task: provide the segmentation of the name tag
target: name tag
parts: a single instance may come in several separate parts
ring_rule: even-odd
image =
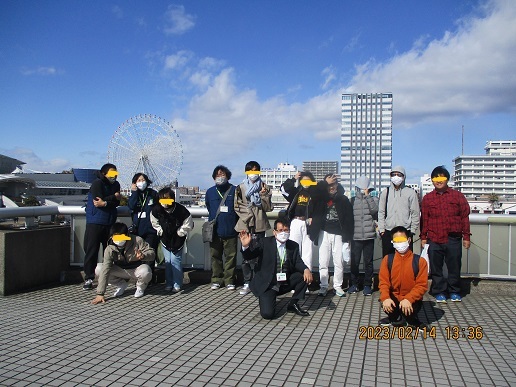
[[[287,279],[286,273],[278,273],[276,274],[277,278],[277,281],[280,282],[286,281]]]
[[[220,212],[222,212],[227,213],[228,211],[228,206],[221,206],[220,208]]]
[[[146,218],[146,212],[140,212],[138,215],[139,218]]]

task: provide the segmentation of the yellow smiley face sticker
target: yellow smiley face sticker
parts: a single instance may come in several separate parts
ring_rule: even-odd
[[[432,178],[432,181],[435,182],[444,182],[448,180],[446,177],[442,176],[440,176]]]
[[[310,180],[301,180],[300,183],[303,187],[316,186],[317,184],[318,183]]]
[[[160,204],[165,205],[172,205],[174,203],[174,199],[168,198],[163,198],[159,199]]]
[[[112,236],[113,241],[117,241],[117,242],[130,240],[132,239],[128,236],[124,234],[116,234]]]
[[[109,178],[116,177],[119,175],[118,171],[113,170],[109,170],[106,174],[106,177],[111,177]]]
[[[245,174],[250,175],[255,175],[253,174],[260,175],[261,173],[261,171],[254,171],[250,170],[252,171],[245,171]]]
[[[403,236],[393,237],[393,242],[398,243],[406,242],[408,239],[407,237]]]

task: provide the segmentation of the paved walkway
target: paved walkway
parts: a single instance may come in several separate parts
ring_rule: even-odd
[[[433,298],[426,296],[420,318],[435,328],[425,337],[399,339],[410,332],[366,328],[376,326],[381,315],[377,292],[366,298],[361,293],[341,298],[335,296],[319,297],[315,291],[305,300],[304,307],[309,309],[310,316],[305,318],[285,312],[289,295],[283,296],[278,304],[279,317],[271,321],[262,320],[258,312],[257,300],[251,295],[243,296],[225,289],[211,291],[209,285],[188,284],[181,294],[167,294],[163,285],[153,285],[142,299],[133,298],[134,286],[130,286],[121,299],[109,299],[105,305],[90,305],[95,292],[82,290],[81,285],[68,285],[0,298],[0,386],[44,385],[49,386],[93,385],[98,386],[299,386],[421,386],[516,386],[515,315],[516,297],[475,292],[465,297],[462,303],[434,304]],[[480,327],[468,338],[470,327]],[[457,333],[458,339],[446,338]]]

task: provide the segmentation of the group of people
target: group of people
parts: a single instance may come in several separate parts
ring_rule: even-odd
[[[211,174],[215,184],[206,191],[205,199],[210,221],[215,221],[210,246],[212,268],[211,289],[236,290],[236,263],[238,238],[241,244],[244,283],[239,294],[245,295],[251,292],[258,297],[262,318],[273,319],[278,294],[293,292],[287,310],[302,316],[309,315],[297,303],[304,298],[313,279],[313,251],[318,248],[319,262],[319,297],[328,294],[330,258],[334,266],[333,289],[338,297],[359,292],[359,266],[363,256],[365,273],[362,292],[365,297],[373,294],[373,257],[375,238],[381,238],[383,258],[379,274],[379,287],[383,310],[388,314],[385,324],[407,323],[418,326],[417,314],[427,288],[428,272],[427,261],[412,253],[415,233],[419,230],[422,247],[427,246],[432,282],[430,292],[438,302],[460,301],[460,275],[462,247],[470,248],[469,205],[461,193],[448,187],[449,173],[442,165],[432,171],[431,178],[435,189],[424,197],[420,205],[417,193],[405,184],[405,168],[396,165],[390,172],[390,185],[381,192],[379,199],[371,195],[373,188],[368,177],[360,176],[355,183],[355,196],[349,200],[335,175],[328,174],[318,183],[309,171],[299,172],[281,185],[281,192],[290,205],[274,223],[273,235],[267,238],[264,233],[271,228],[267,213],[272,210],[271,189],[261,180],[259,163],[250,160],[245,166],[245,179],[236,186],[230,183],[231,171],[223,165],[216,166]],[[104,302],[107,282],[116,286],[115,296],[122,296],[129,280],[136,281],[135,297],[141,297],[151,279],[156,257],[162,254],[165,262],[166,291],[180,292],[182,284],[181,257],[187,234],[193,227],[192,218],[187,208],[175,201],[174,191],[167,187],[157,192],[150,187],[152,183],[144,173],[136,173],[133,179],[128,205],[133,214],[133,223],[129,230],[125,224],[116,222],[116,209],[121,199],[116,167],[108,163],[101,168],[97,179],[92,183],[86,207],[87,221],[85,236],[84,289],[91,289],[96,274],[99,278],[95,303]],[[347,291],[343,289],[345,263],[350,263],[351,281]],[[97,257],[100,244],[104,246],[104,261],[97,264]],[[447,279],[443,274],[444,262],[449,270]]]

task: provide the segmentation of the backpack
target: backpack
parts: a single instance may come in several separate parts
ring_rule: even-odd
[[[419,272],[419,263],[420,255],[414,254],[413,255],[413,259],[412,264],[414,275],[414,279],[415,281],[417,277]],[[389,272],[389,279],[391,280],[390,276],[391,274],[392,267],[395,254],[388,254],[388,261],[387,261]]]

